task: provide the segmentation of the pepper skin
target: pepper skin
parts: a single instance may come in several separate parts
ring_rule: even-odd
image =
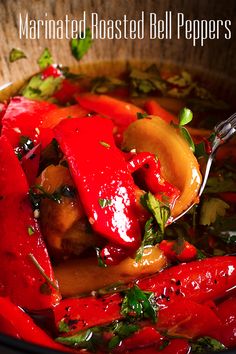
[[[68,351],[66,348],[56,342],[46,334],[46,332],[39,328],[27,314],[21,309],[15,305],[6,297],[0,297],[0,307],[1,311],[0,316],[0,332],[14,337],[20,339],[42,346],[50,348],[59,350]]]
[[[5,137],[0,137],[0,222],[1,226],[0,249],[0,267],[2,270],[0,273],[0,296],[9,296],[13,302],[17,305],[30,310],[38,310],[50,307],[58,302],[60,298],[58,291],[49,285],[36,267],[29,255],[32,254],[39,263],[52,282],[55,282],[53,275],[52,269],[46,248],[39,230],[37,222],[34,217],[28,196],[29,187],[25,176],[18,160],[10,144]]]
[[[41,125],[45,115],[50,111],[56,108],[55,105],[47,102],[30,100],[23,97],[17,96],[12,98],[10,102],[2,119],[2,136],[6,136],[13,147],[15,148],[18,146],[20,137],[23,136],[27,136],[36,144],[40,142],[40,132],[39,128]]]
[[[126,162],[121,151],[115,146],[112,132],[113,128],[112,122],[104,118],[96,117],[89,117],[62,121],[54,130],[56,138],[66,158],[84,209],[90,223],[95,232],[100,234],[114,244],[119,245],[125,248],[135,250],[139,247],[141,231],[136,210],[135,187],[132,177],[128,170]]]

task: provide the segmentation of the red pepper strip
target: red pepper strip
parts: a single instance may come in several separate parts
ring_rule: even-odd
[[[0,131],[2,127],[2,119],[6,111],[7,105],[6,103],[0,103]]]
[[[232,256],[219,256],[192,262],[185,264],[180,264],[170,268],[158,274],[145,279],[139,279],[136,283],[142,290],[154,292],[160,298],[156,301],[161,304],[166,304],[170,301],[177,301],[182,296],[198,303],[204,302],[224,296],[228,290],[235,286],[236,280],[236,257]]]
[[[37,101],[30,100],[23,97],[13,97],[10,102],[2,119],[2,135],[7,137],[12,146],[15,148],[18,146],[19,142],[20,136],[26,136],[30,138],[36,144],[40,142],[39,135],[40,133],[39,128],[43,120],[45,115],[50,111],[56,108],[55,105],[47,102]]]
[[[153,193],[156,197],[156,198],[165,202],[168,200],[168,203],[172,209],[176,201],[180,194],[179,190],[171,184],[163,179],[161,176],[160,166],[160,162],[155,155],[148,152],[141,152],[139,153],[134,153],[131,155],[132,157],[128,162],[128,168],[131,173],[138,171],[138,178],[144,182],[143,188]]]
[[[62,76],[63,76],[61,70],[57,67],[55,65],[51,65],[47,67],[42,71],[41,76],[42,80],[45,80],[47,78],[52,76],[52,77],[56,78]]]
[[[236,346],[236,298],[232,297],[219,304],[218,308],[216,312],[217,315],[220,319],[222,323],[222,327],[219,329],[215,331],[214,337],[224,344],[226,347],[233,348]]]
[[[98,95],[90,93],[86,93],[80,95],[76,97],[76,99],[82,107],[91,111],[96,112],[113,120],[114,125],[118,127],[120,132],[123,132],[127,128],[129,124],[136,120],[137,120],[137,112],[146,113],[142,109],[130,103],[105,95]]]
[[[163,331],[167,330],[167,334],[171,336],[176,336],[188,338],[196,338],[202,336],[211,336],[214,331],[220,328],[221,324],[220,320],[217,316],[208,306],[201,304],[196,303],[190,300],[183,298],[178,300],[171,303],[165,308],[163,308],[159,311],[158,318],[157,326],[158,330]]]
[[[169,123],[172,121],[176,124],[178,124],[178,120],[176,117],[176,116],[169,112],[160,105],[157,101],[153,100],[149,100],[145,103],[144,107],[148,114],[150,115],[154,115],[159,117],[168,123]]]
[[[90,112],[83,108],[78,104],[77,104],[65,107],[58,107],[57,109],[49,111],[45,116],[42,122],[41,128],[53,128],[58,124],[64,119],[71,118],[77,118],[84,117]]]
[[[38,345],[48,347],[54,349],[60,350],[67,351],[65,347],[57,343],[51,338],[41,329],[37,326],[29,316],[21,309],[12,303],[8,298],[4,297],[0,297],[0,332]]]
[[[173,302],[177,306],[180,300],[184,297],[195,302],[200,303],[224,296],[227,291],[235,285],[236,281],[236,257],[230,256],[224,256],[222,257],[216,257],[193,262],[172,267],[161,272],[154,276],[140,280],[136,282],[144,291],[153,291],[157,302],[160,307],[159,312],[159,317],[163,308],[168,307]],[[122,297],[119,293],[114,295],[97,298],[90,297],[77,299],[69,299],[61,301],[59,305],[54,308],[56,327],[63,318],[66,322],[70,320],[78,320],[78,322],[74,321],[71,329],[72,333],[90,327],[110,322],[121,319],[120,308]],[[185,309],[179,308],[179,312]],[[172,320],[167,317],[167,321]],[[131,282],[130,286],[134,285]]]
[[[191,244],[187,241],[184,241],[180,251],[178,253],[178,243],[176,240],[172,241],[166,240],[162,240],[158,247],[162,250],[169,261],[175,261],[177,260],[181,262],[186,262],[193,261],[197,256],[197,250],[195,246]]]
[[[39,165],[41,148],[40,144],[38,144],[25,155],[22,157],[21,162],[21,166],[27,178],[27,179],[29,186],[32,186],[35,182],[36,177],[39,169]]]
[[[0,273],[0,296],[9,296],[14,303],[30,310],[38,310],[51,307],[59,301],[59,296],[58,291],[45,282],[45,278],[41,274],[28,255],[32,254],[39,263],[52,282],[55,282],[52,269],[46,248],[39,230],[38,224],[34,218],[28,195],[29,188],[25,176],[18,160],[11,146],[5,137],[0,137],[0,223],[1,227],[0,248],[0,267],[2,270]]]
[[[190,345],[187,340],[181,339],[172,339],[168,345],[163,349],[159,350],[159,349],[155,347],[139,349],[135,350],[130,353],[135,354],[188,354],[190,350]],[[131,352],[127,352],[124,354],[128,354]]]
[[[129,337],[123,340],[119,345],[119,346],[113,349],[113,353],[124,353],[138,348],[149,347],[156,345],[161,345],[161,340],[162,342],[163,338],[157,330],[153,327],[144,327]]]
[[[53,97],[57,99],[61,104],[65,104],[69,102],[74,101],[74,97],[75,95],[80,93],[84,91],[83,90],[81,86],[77,83],[75,83],[67,79],[63,79],[59,89],[54,93]]]
[[[140,243],[140,227],[137,216],[135,212],[136,205],[135,192],[135,186],[122,153],[115,145],[112,133],[113,126],[112,122],[104,118],[96,117],[89,117],[62,121],[54,130],[56,138],[67,160],[84,209],[90,223],[93,229],[113,243],[121,246],[125,248],[134,250],[138,248]]]

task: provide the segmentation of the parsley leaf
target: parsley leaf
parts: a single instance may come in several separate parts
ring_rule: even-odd
[[[87,28],[85,33],[85,37],[83,38],[74,38],[71,41],[71,48],[72,54],[78,61],[82,59],[82,58],[87,52],[91,46],[92,44],[92,34],[90,29],[88,28]],[[83,37],[83,33],[82,32],[80,37]]]
[[[136,254],[135,261],[138,262],[140,261],[143,255],[144,250],[146,246],[151,246],[161,241],[161,239],[158,234],[157,230],[155,230],[154,222],[154,218],[152,216],[145,224],[144,230],[144,234],[143,239],[141,245],[137,251]]]
[[[151,192],[147,192],[142,196],[140,202],[141,200],[142,205],[148,209],[153,215],[159,227],[161,234],[164,234],[164,231],[165,225],[170,216],[170,208],[166,205],[161,202],[157,199],[155,197]]]
[[[148,94],[152,92],[157,91],[161,92],[163,95],[166,91],[166,85],[165,81],[161,78],[160,74],[156,66],[154,65],[153,65],[149,67],[144,71],[133,68],[132,67],[129,77],[131,86],[132,94],[133,96],[137,96],[140,94]]]
[[[9,59],[10,63],[12,63],[18,60],[23,58],[27,58],[27,57],[23,51],[17,48],[12,48],[12,49],[9,54]]]
[[[102,76],[101,77],[97,77],[95,78],[91,81],[92,85],[91,92],[96,93],[101,93],[99,94],[110,92],[120,87],[125,87],[126,85],[125,81],[121,80],[117,78]]]
[[[56,340],[58,342],[68,346],[73,346],[78,347],[82,349],[86,349],[90,351],[94,352],[102,341],[102,332],[100,328],[98,327],[94,327],[83,331],[81,331],[75,334],[75,335],[63,337],[57,337]]]
[[[230,206],[222,200],[218,198],[211,198],[207,200],[204,200],[201,208],[200,219],[200,225],[209,225],[213,224],[216,220],[218,216],[225,216],[226,211]]]
[[[122,340],[128,337],[134,333],[139,329],[139,326],[135,324],[131,323],[127,323],[123,321],[117,321],[119,322],[115,322],[113,326],[111,326],[111,329],[114,335],[108,344],[108,349],[111,350],[118,346],[118,345],[121,341]]]
[[[113,205],[112,204],[112,200],[108,199],[99,198],[98,201],[98,202],[101,207],[101,208],[105,208],[105,207]]]
[[[121,313],[124,317],[128,317],[133,316],[138,319],[150,318],[154,324],[157,320],[157,313],[158,307],[154,297],[154,293],[150,292],[146,292],[142,291],[139,287],[135,285],[135,286],[127,290],[124,297],[121,307]]]
[[[221,343],[217,340],[213,338],[206,336],[198,339],[191,344],[191,353],[200,353],[213,352],[220,351],[226,349],[226,347]]]
[[[43,52],[39,58],[37,62],[39,65],[40,69],[44,69],[53,63],[53,59],[51,54],[48,48],[45,48]]]

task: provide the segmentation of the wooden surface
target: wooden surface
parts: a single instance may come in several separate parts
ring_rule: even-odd
[[[197,67],[216,72],[221,76],[228,76],[228,81],[236,76],[236,44],[235,31],[236,0],[211,0],[207,1],[203,0],[113,0],[106,1],[97,0],[0,0],[0,39],[1,43],[0,58],[0,86],[8,81],[14,81],[27,77],[38,69],[37,64],[37,59],[45,47],[49,47],[56,61],[66,65],[78,65],[70,53],[69,40],[31,40],[19,39],[18,29],[19,13],[24,14],[28,12],[30,18],[43,19],[46,11],[53,19],[63,19],[66,13],[71,18],[80,19],[84,9],[87,13],[97,12],[101,18],[110,18],[115,19],[120,18],[125,14],[130,18],[139,18],[141,11],[145,11],[146,17],[151,12],[156,12],[161,19],[165,12],[171,10],[174,15],[178,12],[183,12],[187,18],[206,19],[229,19],[233,20],[232,40],[208,40],[204,47],[199,46],[193,47],[192,42],[184,39],[160,40],[96,40],[89,52],[82,61],[90,62],[96,60],[111,60],[148,59],[158,63],[169,61],[189,67]],[[9,65],[8,57],[11,47],[18,47],[25,51],[28,58]],[[172,27],[175,28],[175,22]]]

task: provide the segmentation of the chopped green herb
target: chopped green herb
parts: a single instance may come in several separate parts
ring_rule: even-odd
[[[148,115],[149,114],[138,112],[137,113],[137,119],[142,119],[147,117]]]
[[[27,58],[27,57],[23,51],[17,48],[13,48],[10,52],[9,56],[9,60],[11,63],[23,58]]]
[[[110,144],[107,143],[103,141],[100,141],[100,144],[105,147],[108,148],[110,148]]]
[[[38,62],[40,69],[44,69],[53,63],[53,59],[51,54],[48,48],[45,48],[43,52],[39,58],[37,62]]]
[[[136,69],[137,68],[132,68],[129,76],[131,87],[132,94],[133,96],[137,96],[141,94],[148,94],[152,92],[158,91],[162,93],[163,95],[166,91],[166,85],[165,81],[161,78],[160,74],[156,66],[152,65],[144,71]]]
[[[150,292],[146,292],[142,291],[139,287],[135,285],[135,286],[127,290],[124,297],[121,307],[121,313],[124,317],[128,317],[132,316],[137,319],[150,318],[154,324],[157,320],[157,312],[158,308],[157,304],[155,300],[154,293]]]
[[[218,216],[225,216],[226,211],[230,206],[222,200],[218,198],[212,198],[204,200],[201,208],[200,219],[200,225],[209,225],[213,224],[216,220]]]
[[[33,76],[25,86],[21,89],[20,93],[25,97],[30,99],[45,100],[46,100],[52,97],[53,95],[58,89],[63,79],[62,77],[56,77],[50,76],[45,79],[42,79],[41,74],[36,74],[38,75]]]
[[[33,226],[29,226],[28,229],[28,235],[31,236],[35,233],[35,230]]]
[[[147,192],[142,196],[140,202],[141,200],[142,205],[148,209],[153,215],[160,229],[160,231],[162,235],[164,234],[164,230],[166,223],[170,216],[170,208],[166,205],[161,202],[157,199],[155,197],[151,192]]]
[[[105,207],[113,205],[112,204],[112,200],[108,199],[99,198],[98,201],[98,202],[101,207],[101,208],[105,208]]]
[[[143,254],[145,247],[154,245],[161,241],[162,238],[160,237],[156,229],[155,228],[154,222],[154,218],[152,217],[145,223],[144,234],[141,245],[139,248],[136,253],[135,261],[138,262],[142,259]]]
[[[205,354],[207,352],[212,352],[221,351],[227,348],[221,343],[217,340],[213,338],[209,337],[205,336],[207,337],[202,337],[191,343],[191,353],[201,353]]]
[[[128,337],[137,331],[138,331],[139,327],[137,324],[129,323],[127,323],[123,321],[117,321],[111,326],[111,330],[114,335],[108,344],[108,349],[111,350],[118,346],[120,342],[124,339]]]
[[[193,117],[193,115],[192,111],[188,108],[185,107],[181,109],[178,116],[179,120],[179,125],[182,126],[186,125],[187,124],[191,121],[192,121]]]
[[[94,353],[99,346],[103,339],[101,329],[98,327],[94,327],[92,328],[79,332],[76,334],[71,336],[61,337],[56,338],[56,341],[63,344],[68,346],[77,347],[82,349],[86,349]]]
[[[104,267],[104,268],[108,266],[104,263],[104,262],[100,254],[100,250],[101,251],[99,247],[95,247],[96,254],[97,256],[98,264],[100,267]]]
[[[81,35],[71,40],[71,48],[72,54],[78,61],[82,59],[82,58],[87,52],[91,46],[92,44],[92,34],[90,29],[88,28],[87,27],[84,37],[84,33],[81,33]]]
[[[120,87],[125,87],[126,85],[125,81],[121,80],[117,78],[107,77],[103,76],[101,77],[97,77],[95,78],[91,81],[92,85],[91,92],[96,93],[102,94],[105,93],[110,92]]]
[[[63,320],[65,319],[61,320],[58,324],[58,331],[62,333],[64,333],[62,332],[66,333],[70,332],[70,328],[68,324]]]

